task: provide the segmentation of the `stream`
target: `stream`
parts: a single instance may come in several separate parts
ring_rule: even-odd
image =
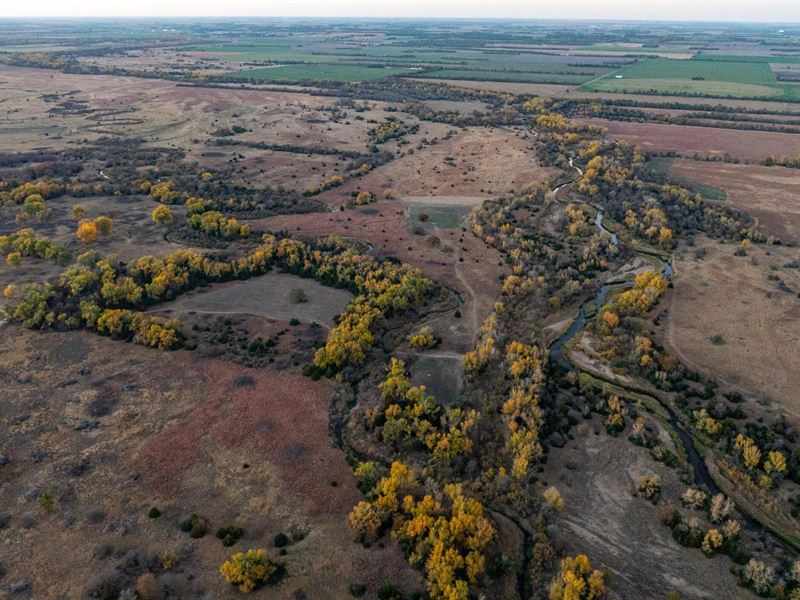
[[[647,391],[626,386],[620,386],[638,394],[647,396],[666,410],[670,426],[674,429],[683,447],[689,464],[691,465],[696,483],[705,485],[712,494],[718,494],[720,490],[709,473],[704,461],[696,451],[690,434],[685,428],[671,407]],[[564,346],[586,327],[585,305],[582,305],[577,316],[565,333],[560,336],[550,347],[549,354],[551,359],[564,369],[570,370],[576,368],[564,354]],[[604,304],[610,290],[620,283],[607,282],[596,293],[594,299],[596,315]],[[603,213],[598,210],[594,223],[598,230],[610,236],[612,244],[619,246],[618,236],[604,227],[603,222]],[[662,274],[667,280],[673,276],[674,271],[669,261],[663,261]],[[646,252],[636,251],[639,255],[648,256],[655,256]],[[610,380],[613,385],[621,385]]]
[[[677,435],[684,450],[688,463],[692,469],[695,485],[702,485],[712,494],[721,493],[721,489],[712,478],[703,458],[699,454],[694,446],[693,439],[670,405],[648,391],[632,386],[618,383],[595,373],[589,372],[592,376],[642,396],[646,396],[666,410],[668,422]],[[586,325],[585,303],[580,309],[576,318],[570,326],[549,348],[549,358],[565,370],[582,370],[565,356],[564,346],[580,332]],[[779,535],[775,535],[754,517],[737,506],[743,522],[747,527],[756,532],[760,540],[765,543],[769,540],[787,550],[797,548]],[[594,297],[596,315],[604,303],[612,287],[623,285],[630,282],[611,281],[602,285]],[[674,270],[670,262],[657,254],[641,250],[633,250],[641,256],[655,258],[663,262],[662,275],[669,280],[674,274]],[[599,230],[610,235],[613,245],[619,245],[618,237],[602,225],[603,217],[602,212],[598,211],[594,223]]]

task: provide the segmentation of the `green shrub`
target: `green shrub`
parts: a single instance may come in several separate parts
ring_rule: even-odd
[[[235,525],[228,525],[228,526],[217,529],[215,536],[221,540],[224,546],[231,546],[243,536],[243,529]]]
[[[208,532],[208,523],[204,516],[194,513],[189,517],[180,522],[179,526],[181,531],[189,533],[191,537],[196,539],[201,538]]]
[[[401,600],[402,596],[400,592],[389,582],[385,582],[377,589],[377,596],[379,600]]]
[[[362,584],[351,583],[349,586],[349,593],[354,597],[359,598],[363,596],[366,592],[366,586]]]

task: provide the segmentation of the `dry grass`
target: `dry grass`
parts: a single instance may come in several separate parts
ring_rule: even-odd
[[[726,597],[739,598],[743,595],[728,571],[730,563],[726,556],[708,560],[697,552],[688,552],[673,540],[669,529],[660,524],[657,517],[658,509],[641,497],[634,497],[639,475],[658,473],[662,479],[662,506],[665,501],[676,502],[686,486],[679,481],[675,471],[653,461],[645,449],[633,445],[622,436],[614,438],[607,435],[599,419],[595,419],[584,433],[551,455],[536,487],[539,494],[552,485],[557,486],[565,501],[565,510],[555,519],[552,534],[555,543],[564,547],[568,554],[585,553],[590,557],[593,565],[610,573],[609,585],[620,598],[647,598],[664,597],[669,590],[679,591],[683,597],[708,599]]]
[[[701,240],[696,248],[683,248],[677,257],[673,292],[669,294],[670,308],[667,329],[668,342],[686,363],[719,378],[721,382],[758,398],[771,398],[796,415],[800,413],[796,391],[800,385],[800,360],[796,352],[800,337],[800,308],[797,297],[800,287],[800,274],[797,269],[782,268],[786,263],[798,259],[798,252],[793,249],[774,247],[751,248],[749,257],[734,257],[735,247]],[[776,282],[767,279],[771,275],[780,277],[791,291],[782,291]],[[708,254],[701,260],[696,259],[695,252],[702,249]]]
[[[396,546],[366,549],[352,541],[346,513],[361,496],[355,488],[350,467],[329,439],[328,407],[333,387],[328,381],[313,382],[297,373],[279,373],[266,369],[250,369],[184,352],[163,353],[83,333],[40,333],[6,325],[1,328],[0,367],[8,396],[0,408],[4,432],[0,440],[0,452],[12,460],[0,472],[0,513],[12,516],[3,536],[4,581],[29,580],[34,598],[86,597],[86,589],[109,577],[130,588],[149,563],[159,565],[165,552],[172,549],[181,557],[178,566],[167,573],[156,567],[158,584],[170,586],[177,597],[235,598],[239,594],[219,577],[218,566],[234,550],[264,546],[287,567],[288,578],[268,592],[270,597],[288,599],[325,589],[330,598],[346,598],[350,582],[365,582],[372,592],[386,579],[397,581],[407,590],[421,589],[419,575],[410,569]],[[179,519],[195,511],[209,519],[212,532],[195,541],[176,527]],[[232,523],[243,526],[245,535],[233,548],[223,548],[212,529]],[[305,538],[290,545],[286,556],[279,557],[271,542],[277,532],[304,531]],[[87,418],[99,422],[91,431],[76,431],[75,426]],[[47,494],[55,500],[52,509],[43,508],[37,498]],[[164,512],[157,520],[145,514],[153,504]]]
[[[509,190],[516,190],[546,178],[549,172],[538,165],[531,149],[530,141],[512,131],[474,127],[460,131],[449,139],[440,139],[439,143],[425,147],[381,167],[364,177],[359,183],[363,189],[390,187],[399,195],[416,196],[480,196],[506,194]],[[445,162],[446,157],[452,157],[452,166]]]
[[[294,318],[307,322],[316,322],[330,326],[352,298],[352,294],[344,290],[327,287],[313,280],[283,273],[270,273],[245,281],[229,282],[212,286],[182,296],[173,302],[157,307],[157,310],[168,309],[174,312],[194,312],[217,314],[248,314],[288,321]],[[295,302],[291,296],[293,289],[302,289],[307,299],[303,302]]]

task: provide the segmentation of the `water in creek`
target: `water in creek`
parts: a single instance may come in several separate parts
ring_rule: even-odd
[[[635,390],[628,388],[637,393],[649,396],[667,411],[669,423],[676,432],[685,451],[687,459],[693,470],[696,483],[704,484],[712,493],[717,493],[719,489],[711,477],[703,460],[695,450],[691,437],[675,414],[672,408],[663,403],[644,390]],[[569,370],[574,368],[564,354],[563,350],[565,345],[586,326],[586,318],[584,306],[581,306],[577,317],[564,334],[557,339],[550,347],[549,353],[551,360],[563,368]],[[604,304],[609,292],[613,286],[611,283],[606,283],[596,292],[594,300],[596,315]],[[618,239],[616,234],[610,232],[602,225],[603,213],[598,210],[595,221],[595,226],[601,231],[610,235],[612,244],[618,245]],[[667,279],[673,275],[673,269],[668,261],[664,261],[662,273]]]
[[[600,231],[610,235],[611,239],[613,245],[618,245],[618,238],[616,234],[611,232],[604,227],[602,223],[603,219],[603,212],[598,211],[596,215],[595,224]]]

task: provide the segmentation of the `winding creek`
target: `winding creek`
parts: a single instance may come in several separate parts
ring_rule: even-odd
[[[704,460],[696,450],[692,436],[686,429],[673,408],[666,402],[646,390],[606,378],[599,374],[582,368],[571,361],[565,353],[565,346],[580,332],[585,328],[587,321],[585,309],[588,302],[581,306],[577,316],[568,329],[549,346],[549,359],[567,370],[576,370],[585,372],[594,378],[647,398],[655,405],[659,406],[666,412],[668,424],[672,428],[681,444],[688,464],[692,470],[695,484],[704,486],[712,494],[721,493],[721,489],[711,475]],[[788,550],[791,545],[781,535],[776,535],[757,519],[737,505],[737,510],[742,516],[743,523],[750,529],[755,532],[763,542],[767,539]],[[628,287],[631,283],[631,279],[621,281],[610,281],[602,285],[594,297],[594,314],[598,313],[612,288]],[[635,253],[644,258],[655,259],[662,263],[661,273],[667,280],[674,275],[674,269],[668,260],[663,260],[659,254],[642,249],[634,249]],[[598,230],[611,236],[612,244],[619,246],[618,236],[604,227],[602,212],[598,211],[594,223]]]
[[[687,461],[691,465],[696,483],[703,484],[713,493],[719,493],[719,488],[711,476],[704,461],[697,452],[693,443],[692,438],[670,406],[648,392],[615,382],[606,380],[607,382],[652,399],[653,402],[664,408],[667,413],[669,423],[676,433],[683,447]],[[587,320],[584,304],[580,309],[577,316],[565,333],[560,336],[550,347],[549,353],[551,359],[563,368],[570,370],[578,367],[568,359],[564,352],[564,346],[585,328]],[[605,302],[608,295],[613,287],[629,285],[630,281],[622,282],[609,282],[601,286],[595,295],[594,299],[595,309],[593,313],[597,314]],[[612,244],[619,246],[618,236],[604,227],[603,222],[603,215],[602,211],[597,211],[594,223],[598,230],[610,236]],[[667,278],[671,278],[674,271],[668,260],[662,262],[662,275]],[[655,254],[639,251],[634,251],[641,256],[653,258]],[[597,373],[588,373],[594,377],[598,377]]]

